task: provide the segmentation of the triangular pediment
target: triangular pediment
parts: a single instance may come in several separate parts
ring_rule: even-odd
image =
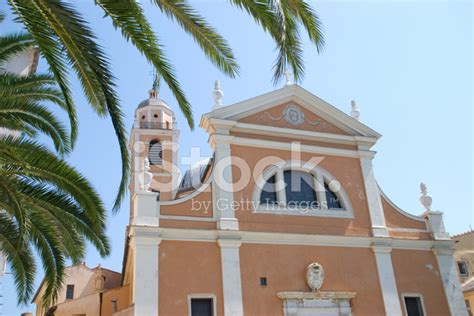
[[[298,130],[305,130],[314,132],[352,136],[362,136],[378,139],[381,135],[369,127],[297,85],[290,85],[277,90],[231,105],[223,107],[203,115],[201,122],[201,126],[205,127],[207,121],[211,119],[223,120],[255,125],[261,125]]]
[[[277,127],[311,131],[343,135],[348,135],[350,134],[324,119],[320,116],[302,106],[294,101],[290,101],[244,117],[237,120],[238,122],[250,124],[254,124]]]

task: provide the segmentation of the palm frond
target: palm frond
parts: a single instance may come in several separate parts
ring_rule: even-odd
[[[110,253],[109,242],[105,234],[106,211],[100,198],[87,180],[65,162],[58,158],[44,146],[26,138],[6,136],[0,138],[0,207],[0,250],[6,254],[14,276],[20,303],[25,302],[31,297],[35,271],[34,259],[30,256],[31,250],[29,243],[33,244],[41,259],[45,273],[45,291],[42,296],[45,306],[53,304],[63,284],[65,261],[68,257],[75,262],[82,260],[86,248],[85,239],[90,240],[103,257]]]
[[[171,64],[164,54],[160,45],[157,37],[152,30],[139,4],[134,1],[125,1],[100,0],[96,1],[112,20],[115,26],[120,28],[124,37],[132,42],[137,48],[154,66],[172,92],[177,101],[179,106],[191,129],[194,129],[194,121],[191,106],[181,88]]]
[[[238,71],[239,67],[236,61],[233,53],[226,40],[213,28],[207,23],[205,19],[201,16],[184,0],[153,0],[164,13],[173,20],[177,21],[182,28],[193,37],[196,42],[208,57],[210,61],[226,74],[233,78],[238,75]]]
[[[61,90],[57,88],[56,81],[52,75],[48,74],[32,74],[25,76],[18,76],[14,74],[6,73],[0,75],[0,97],[8,97],[18,99],[26,99],[30,101],[49,101],[61,107],[62,109],[67,111],[67,105],[63,94]],[[73,124],[78,119],[74,119],[69,123]]]
[[[105,228],[106,213],[102,202],[98,195],[87,180],[73,168],[65,162],[58,158],[43,146],[31,140],[20,138],[7,137],[5,138],[0,138],[0,161],[3,165],[4,172],[14,168],[17,175],[52,185],[59,188],[70,195],[83,209],[86,214],[94,221],[93,227],[100,228]]]
[[[38,46],[42,56],[45,58],[54,77],[63,94],[67,108],[68,113],[71,126],[71,143],[73,147],[77,138],[77,128],[78,124],[77,119],[76,109],[73,101],[69,82],[67,77],[68,73],[68,61],[66,57],[63,53],[64,48],[60,43],[53,31],[47,23],[35,9],[31,1],[19,0],[9,0],[10,5],[14,13],[23,23],[35,41]]]
[[[35,45],[35,42],[31,35],[23,32],[24,33],[17,33],[5,35],[0,37],[0,62],[5,62],[14,56]]]
[[[43,267],[45,271],[45,287],[42,299],[43,306],[47,307],[55,302],[62,287],[64,279],[65,260],[62,249],[61,243],[57,236],[53,225],[45,217],[41,212],[30,211],[29,218],[31,222],[30,233],[32,242],[37,250],[42,262]]]
[[[69,153],[71,149],[70,146],[70,142],[66,128],[62,124],[45,106],[30,102],[18,102],[18,100],[12,100],[9,98],[3,98],[2,102],[0,105],[0,120],[5,121],[21,121],[26,126],[41,132],[49,136],[53,141],[57,151],[62,154]]]
[[[5,255],[13,273],[14,281],[16,286],[17,298],[19,304],[23,303],[27,303],[34,290],[34,279],[36,268],[31,249],[27,242],[22,242],[13,218],[5,212],[0,212],[0,251]]]
[[[115,91],[115,79],[109,71],[110,67],[108,60],[101,47],[97,45],[95,36],[81,15],[74,9],[73,5],[60,0],[51,0],[47,1],[41,0],[34,1],[14,0],[9,0],[15,11],[36,40],[42,52],[50,65],[54,64],[59,73],[52,71],[56,78],[60,77],[62,84],[66,75],[65,61],[71,64],[79,79],[89,102],[99,115],[110,115],[119,143],[122,160],[122,178],[114,205],[114,210],[117,211],[127,191],[129,172],[129,157],[126,138],[126,134],[123,122],[123,117]],[[53,47],[46,47],[52,42],[56,42]],[[46,50],[48,57],[44,54]]]
[[[251,15],[254,19],[275,41],[278,52],[277,58],[273,67],[274,71],[273,82],[275,83],[282,78],[288,66],[292,68],[293,74],[296,82],[301,81],[304,74],[304,66],[301,42],[299,31],[299,23],[301,23],[307,31],[310,39],[316,46],[319,52],[322,49],[324,41],[319,20],[316,14],[304,0],[291,0],[287,1],[277,0],[264,0],[260,1],[246,0],[229,0],[233,5]]]

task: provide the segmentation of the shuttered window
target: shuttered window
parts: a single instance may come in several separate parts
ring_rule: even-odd
[[[151,165],[161,165],[162,163],[162,144],[158,141],[151,141],[149,147],[149,153],[148,158]]]

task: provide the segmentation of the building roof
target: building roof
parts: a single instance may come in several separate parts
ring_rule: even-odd
[[[474,233],[474,230],[471,229],[467,231],[462,233],[457,234],[452,236],[452,240],[453,239],[467,235],[472,234]]]
[[[463,292],[466,292],[474,290],[474,277],[472,277],[463,283],[461,287]]]
[[[169,107],[166,101],[165,101],[160,98],[148,98],[139,103],[138,107],[136,108],[139,109],[148,106],[165,106],[163,107],[169,108]]]
[[[109,272],[120,275],[122,274],[119,272],[108,269],[101,266],[100,264],[93,268],[87,267],[85,263],[86,262],[82,262],[77,264],[66,267],[65,270],[67,270],[76,267],[80,267],[90,271],[95,271],[100,268],[100,269],[109,271]],[[45,282],[45,278],[43,278],[42,282],[41,282],[36,291],[31,301],[33,304],[39,294]]]
[[[195,163],[190,169],[186,171],[180,183],[179,187],[178,192],[188,191],[189,190],[198,188],[203,182],[206,174],[209,169],[212,162],[212,158],[208,157]]]
[[[309,91],[296,84],[292,84],[279,89],[230,105],[218,108],[208,113],[203,114],[201,118],[200,126],[206,130],[209,125],[209,120],[214,119],[236,121],[242,118],[256,113],[280,104],[285,101],[293,100],[310,111],[314,112],[323,119],[351,135],[358,136],[372,137],[376,140],[382,136],[366,125],[313,94]]]

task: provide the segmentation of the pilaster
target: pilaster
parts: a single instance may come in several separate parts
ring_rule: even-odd
[[[372,232],[374,237],[388,237],[388,232],[385,221],[382,204],[378,187],[376,181],[373,169],[372,160],[373,157],[370,155],[361,155],[360,160],[361,168],[363,176],[364,184],[367,197],[367,201],[368,205],[370,218],[372,226]]]
[[[453,246],[454,241],[448,241],[444,242],[436,242],[434,246],[433,251],[436,257],[441,276],[442,281],[448,304],[450,310],[451,316],[467,316],[468,314],[464,300],[464,298],[457,272],[456,264],[453,255],[454,251]]]
[[[382,239],[374,242],[372,247],[375,257],[379,279],[386,315],[395,316],[402,316],[402,312],[393,267],[391,256],[391,252],[392,250],[390,241]]]
[[[161,239],[156,229],[151,229],[147,227],[132,227],[130,245],[133,255],[134,266],[133,271],[134,276],[133,289],[134,316],[141,316],[145,315],[158,316],[159,281],[158,277],[159,267],[159,246]]]
[[[218,214],[218,228],[221,230],[238,230],[239,228],[238,221],[235,216],[235,212],[231,206],[234,199],[233,190],[232,161],[230,143],[216,142],[213,145],[215,153],[215,160],[213,176],[213,191],[216,191],[214,196],[215,200],[213,204],[215,214]]]
[[[222,272],[224,304],[224,316],[244,316],[243,309],[242,292],[241,283],[240,256],[239,252],[242,241],[240,239],[231,237],[222,237],[217,240],[220,247]]]

